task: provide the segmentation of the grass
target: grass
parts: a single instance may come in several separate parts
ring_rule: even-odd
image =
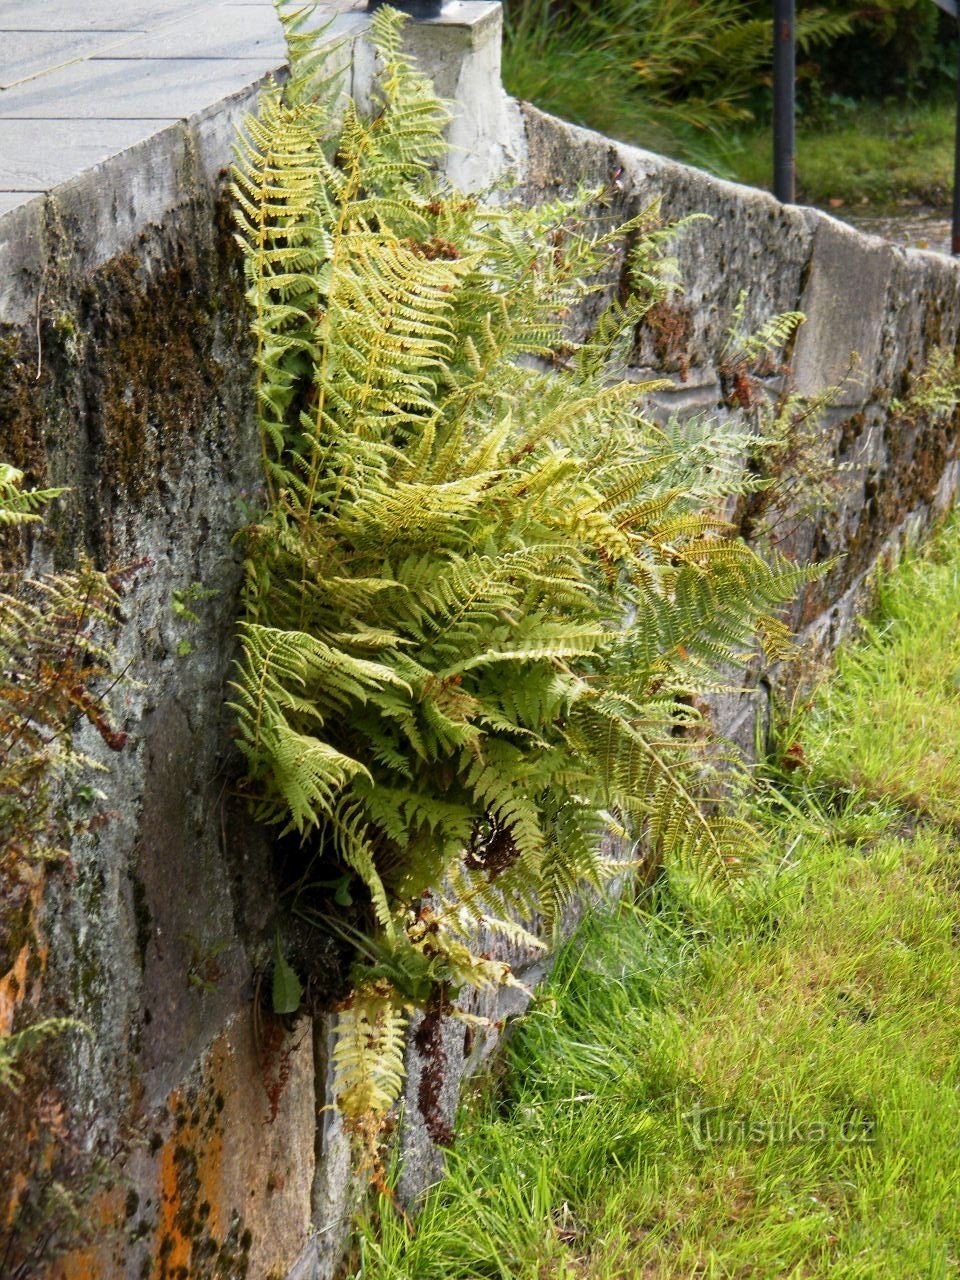
[[[431,1192],[413,1229],[385,1201],[364,1228],[355,1274],[367,1280],[626,1280],[636,1277],[946,1278],[960,1271],[960,857],[956,821],[960,796],[960,648],[960,522],[954,522],[923,557],[904,565],[882,587],[880,610],[801,726],[808,769],[760,786],[754,812],[767,837],[767,855],[731,896],[673,874],[639,903],[593,917],[563,953],[551,981],[509,1038],[503,1081],[467,1113],[445,1179]]]
[[[561,118],[632,144],[707,166],[713,154],[703,131],[691,125],[680,111],[671,112],[638,94],[638,80],[629,57],[612,45],[596,39],[587,27],[572,29],[561,42],[528,12],[534,6],[521,7],[517,17],[507,8],[502,78],[509,93]]]
[[[960,534],[954,529],[932,544],[925,556],[909,561],[881,584],[877,612],[864,626],[866,644],[841,653],[836,678],[825,688],[805,733],[821,774],[843,778],[872,795],[885,796],[907,809],[960,828],[960,553],[956,550]]]
[[[802,119],[798,122],[796,150],[799,200],[828,207],[869,205],[880,210],[910,202],[942,207],[948,205],[953,181],[955,104],[945,99],[916,105],[863,103],[845,107],[831,124],[805,125]],[[772,171],[772,137],[769,128],[731,135],[728,140],[707,141],[700,153],[707,167],[749,185],[770,188]]]
[[[573,122],[751,185],[769,189],[772,179],[771,126],[751,127],[748,106],[762,105],[770,90],[756,90],[767,73],[769,55],[766,30],[739,20],[732,0],[700,7],[697,23],[690,23],[689,5],[673,0],[654,5],[623,2],[608,8],[585,6],[564,23],[548,0],[510,0],[505,11],[504,82],[512,94]],[[839,98],[819,104],[815,117],[799,118],[797,136],[798,197],[802,202],[859,212],[891,211],[906,203],[946,207],[952,188],[956,107],[950,91],[921,102],[858,102]]]

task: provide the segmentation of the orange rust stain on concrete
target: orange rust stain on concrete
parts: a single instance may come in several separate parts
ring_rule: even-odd
[[[187,1134],[181,1134],[168,1139],[161,1151],[160,1178],[160,1215],[157,1228],[157,1247],[153,1254],[162,1260],[164,1274],[176,1273],[179,1268],[189,1273],[192,1250],[192,1241],[183,1235],[179,1224],[183,1208],[181,1201],[176,1154],[177,1146],[186,1140]]]
[[[47,1275],[47,1280],[103,1280],[107,1275],[120,1274],[115,1265],[115,1244],[124,1221],[124,1199],[122,1186],[96,1193],[84,1208],[85,1215],[92,1228],[93,1236],[102,1243],[74,1249],[53,1262]],[[113,1248],[109,1239],[103,1240],[104,1235],[114,1237]]]
[[[16,1010],[25,997],[27,970],[31,948],[29,942],[21,948],[13,965],[0,981],[0,1035],[8,1035],[12,1030]]]
[[[91,1248],[74,1252],[56,1262],[50,1274],[52,1280],[103,1280],[102,1258],[98,1250]]]
[[[116,1265],[110,1250],[106,1247],[93,1245],[75,1250],[55,1261],[47,1274],[47,1280],[104,1280],[106,1276],[123,1274]]]
[[[159,1214],[155,1235],[154,1256],[161,1259],[161,1275],[189,1274],[193,1248],[200,1239],[220,1241],[225,1233],[230,1206],[224,1206],[224,1153],[223,1126],[213,1101],[220,1089],[227,1050],[222,1036],[211,1050],[202,1084],[196,1096],[187,1097],[180,1089],[174,1090],[167,1099],[167,1110],[175,1117],[174,1131],[161,1147],[159,1174]]]
[[[4,1229],[9,1230],[13,1223],[23,1195],[28,1185],[29,1180],[27,1175],[20,1171],[14,1173],[12,1184],[7,1194],[7,1200],[3,1218]]]
[[[46,970],[49,951],[48,945],[35,938],[22,946],[13,965],[0,979],[0,1036],[9,1035],[12,1030],[16,1011],[27,997],[27,979],[32,948],[36,950],[38,972],[42,975]],[[41,868],[34,873],[29,895],[30,907],[30,932],[36,934],[36,922],[45,882],[45,877]],[[39,981],[30,997],[35,1001],[40,998]]]

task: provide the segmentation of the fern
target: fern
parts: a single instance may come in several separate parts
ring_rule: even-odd
[[[77,569],[57,574],[31,575],[0,565],[0,883],[9,885],[19,877],[27,862],[60,858],[72,824],[52,803],[57,787],[86,763],[72,748],[70,729],[79,716],[89,721],[111,748],[120,750],[126,737],[112,728],[96,683],[110,671],[108,636],[116,624],[117,592],[123,573],[111,579],[83,560]],[[0,463],[0,525],[20,525],[40,520],[43,508],[64,491],[58,489],[26,490],[21,472]]]
[[[720,673],[758,645],[783,643],[778,611],[806,579],[791,563],[765,560],[731,534],[721,515],[728,499],[757,487],[742,465],[751,432],[705,424],[654,426],[639,411],[646,389],[622,377],[638,325],[672,280],[654,209],[618,226],[597,220],[592,190],[536,208],[483,204],[442,187],[433,172],[446,115],[400,48],[401,17],[385,6],[371,20],[383,74],[372,120],[349,108],[334,140],[329,106],[309,89],[319,72],[309,44],[294,44],[290,85],[268,90],[237,151],[234,186],[257,347],[256,373],[270,506],[247,532],[244,610],[233,698],[255,812],[302,841],[304,860],[322,856],[362,881],[373,913],[341,1015],[335,1058],[339,1104],[371,1160],[377,1131],[401,1084],[403,1023],[438,987],[447,993],[513,980],[508,967],[478,955],[477,930],[489,929],[526,946],[532,937],[517,921],[538,915],[549,930],[584,882],[600,888],[619,867],[605,852],[609,834],[626,830],[700,871],[729,874],[743,856],[747,832],[730,819],[708,821],[698,800],[688,692],[722,685]],[[610,251],[630,235],[631,297],[604,302]],[[578,340],[570,334],[570,311],[592,293],[600,295],[592,331]],[[768,326],[746,353],[787,340],[798,319],[788,315]]]
[[[41,519],[40,513],[45,506],[64,492],[62,489],[34,490],[23,490],[23,473],[8,464],[0,462],[0,527],[37,522]]]
[[[48,1039],[72,1030],[87,1031],[86,1025],[73,1018],[47,1018],[34,1023],[14,1033],[0,1035],[0,1091],[5,1089],[16,1092],[24,1079],[17,1063],[22,1057],[37,1048]]]

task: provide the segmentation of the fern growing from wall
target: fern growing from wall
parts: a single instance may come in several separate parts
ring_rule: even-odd
[[[96,683],[111,672],[107,635],[116,625],[120,574],[111,579],[83,560],[75,570],[52,574],[29,574],[0,562],[0,879],[17,876],[24,867],[66,856],[65,846],[77,824],[67,812],[58,793],[64,781],[89,764],[72,748],[71,728],[78,717],[90,721],[110,748],[120,750],[126,737],[113,728]],[[64,490],[25,490],[21,472],[0,462],[0,529],[10,529],[40,522],[43,509]]]
[[[62,1132],[39,1119],[45,1090],[37,1053],[48,1038],[86,1029],[73,1018],[49,1017],[29,1022],[45,965],[45,949],[37,935],[37,916],[50,867],[67,861],[73,837],[99,823],[91,761],[78,751],[74,732],[79,722],[88,721],[111,749],[120,750],[126,739],[110,722],[107,694],[116,682],[112,674],[112,634],[118,622],[118,591],[128,571],[104,574],[82,559],[73,570],[46,574],[24,571],[18,533],[26,526],[39,524],[45,509],[63,490],[27,490],[22,473],[0,461],[0,851],[0,1124],[26,1140],[25,1149],[13,1141],[0,1150],[0,1272],[26,1275],[17,1265],[33,1251],[31,1215],[39,1203],[45,1216],[42,1238],[48,1239],[53,1224],[79,1212],[53,1176]],[[24,1106],[38,1107],[26,1133],[12,1117]],[[25,1175],[27,1169],[40,1178],[35,1187]],[[21,1090],[29,1101],[13,1099]]]
[[[472,941],[478,925],[536,944],[516,921],[538,916],[548,929],[583,883],[599,886],[619,866],[604,854],[609,833],[640,835],[661,855],[725,873],[740,860],[750,833],[730,817],[706,820],[693,791],[690,693],[722,684],[717,672],[759,641],[776,655],[786,640],[776,612],[806,578],[792,563],[764,560],[730,533],[719,512],[751,483],[741,472],[744,441],[674,424],[659,429],[641,416],[644,387],[624,376],[638,323],[664,292],[664,236],[651,209],[619,225],[597,216],[596,190],[536,207],[485,203],[447,188],[435,173],[447,113],[401,48],[401,16],[383,7],[371,21],[382,72],[375,115],[333,117],[337,89],[292,20],[291,81],[268,89],[238,146],[233,188],[256,345],[257,398],[268,506],[244,534],[246,573],[233,699],[251,802],[259,819],[300,840],[305,869],[317,858],[354,878],[353,896],[370,904],[336,1049],[338,1105],[371,1153],[380,1124],[401,1087],[404,1020],[434,995],[513,981],[508,967],[477,953]],[[630,297],[610,299],[603,282],[629,242]],[[591,295],[598,315],[586,337],[571,336],[570,316]],[[691,467],[691,433],[697,436],[702,465]]]

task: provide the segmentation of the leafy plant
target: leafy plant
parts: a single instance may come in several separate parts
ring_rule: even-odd
[[[175,617],[186,627],[198,627],[202,620],[197,610],[203,603],[219,594],[219,588],[205,588],[202,583],[194,581],[184,588],[173,591],[171,609]],[[189,636],[183,636],[177,641],[176,651],[178,656],[187,657],[194,649],[193,642]]]
[[[0,1089],[16,1090],[22,1082],[23,1077],[17,1065],[20,1058],[38,1047],[48,1038],[73,1030],[86,1030],[84,1024],[73,1018],[47,1018],[34,1023],[12,1034],[0,1034]]]
[[[275,1013],[282,1014],[296,1013],[302,1000],[303,988],[295,972],[283,956],[279,931],[276,936],[274,964],[272,982],[272,1006]]]
[[[509,91],[565,118],[688,158],[699,159],[704,133],[728,129],[733,121],[749,119],[770,64],[773,35],[768,5],[760,9],[744,0],[720,0],[708,5],[692,5],[689,0],[604,0],[598,5],[581,0],[506,0],[505,15],[504,79]],[[797,39],[802,52],[827,43],[852,29],[851,17],[821,6],[800,11]]]
[[[116,625],[116,585],[84,561],[76,571],[34,576],[0,563],[0,878],[4,907],[0,920],[0,977],[16,957],[8,943],[23,934],[23,916],[44,863],[64,858],[70,836],[90,823],[81,810],[94,795],[89,785],[77,785],[72,796],[64,784],[90,763],[73,749],[70,732],[78,716],[89,720],[112,749],[120,750],[126,737],[112,728],[96,683],[110,672],[110,659],[102,636]],[[21,471],[0,462],[0,527],[12,529],[39,522],[43,508],[64,490],[25,490]],[[69,1019],[46,1019],[16,1032],[0,1034],[0,1086],[13,1087],[19,1080],[15,1061],[45,1037],[79,1025]],[[70,808],[69,799],[79,801],[79,813]]]
[[[723,684],[716,672],[758,641],[780,654],[783,629],[771,615],[808,577],[793,564],[761,556],[730,535],[719,511],[730,495],[752,484],[720,427],[706,467],[691,473],[686,426],[655,427],[639,413],[646,386],[624,376],[637,325],[665,290],[655,209],[612,227],[597,219],[595,190],[534,208],[487,204],[442,187],[431,166],[443,153],[444,110],[401,49],[401,17],[385,6],[372,19],[382,74],[372,120],[350,106],[334,135],[333,94],[307,44],[294,44],[290,83],[269,88],[239,145],[233,183],[256,342],[257,397],[269,507],[245,532],[246,573],[234,702],[254,813],[301,841],[304,858],[353,872],[370,903],[335,1053],[339,1107],[369,1152],[402,1080],[403,1029],[410,1010],[433,995],[513,982],[509,967],[475,950],[478,925],[518,943],[540,945],[516,920],[555,922],[581,883],[599,885],[622,864],[607,854],[609,836],[640,832],[656,854],[728,873],[742,860],[751,832],[730,817],[707,820],[696,800],[690,692]],[[629,241],[627,297],[609,299],[605,283]],[[590,296],[601,304],[589,334],[574,339],[570,315]]]
[[[722,393],[728,407],[749,414],[755,437],[746,445],[757,484],[748,492],[743,490],[738,523],[747,538],[775,545],[790,537],[796,528],[835,506],[844,476],[854,465],[836,463],[831,433],[823,427],[825,414],[837,396],[837,387],[828,387],[814,395],[802,395],[794,389],[786,356],[791,352],[797,331],[806,318],[801,312],[783,312],[751,331],[743,327],[746,293],[741,293],[717,361]],[[858,359],[852,354],[848,376],[852,376]]]
[[[929,92],[952,83],[956,72],[956,24],[930,0],[873,0],[866,5],[857,0],[830,0],[835,16],[848,18],[850,29],[819,51],[806,73],[813,89],[856,98],[885,99],[910,97],[920,103]],[[764,10],[763,0],[749,0],[755,12]]]
[[[949,1276],[960,1225],[960,1205],[952,1191],[960,1172],[953,1117],[960,1118],[954,1064],[960,1051],[960,896],[956,877],[960,791],[960,688],[950,680],[960,664],[960,523],[955,516],[925,550],[882,578],[878,608],[864,637],[841,651],[839,670],[785,729],[787,742],[804,744],[807,764],[775,773],[749,803],[770,844],[731,912],[728,895],[689,897],[682,884],[660,882],[645,900],[588,916],[508,1041],[496,1089],[467,1111],[444,1177],[424,1198],[414,1227],[385,1200],[363,1225],[355,1280],[473,1280],[478,1276],[529,1280],[580,1273],[594,1280],[702,1275],[706,1258],[716,1275]]]
[[[0,700],[0,974],[11,996],[0,1016],[0,1111],[9,1140],[0,1153],[0,1184],[4,1192],[0,1215],[0,1271],[5,1275],[30,1275],[49,1258],[53,1239],[86,1238],[82,1205],[102,1174],[99,1158],[90,1159],[71,1145],[58,1093],[41,1079],[36,1057],[29,1069],[23,1060],[51,1037],[86,1027],[72,1018],[42,1018],[24,1026],[28,988],[15,965],[37,948],[33,918],[49,865],[66,858],[72,837],[102,820],[90,807],[98,792],[86,777],[94,766],[73,744],[77,721],[88,721],[112,750],[121,750],[126,737],[111,724],[107,703],[111,673],[111,633],[118,623],[117,602],[127,570],[104,575],[83,559],[72,571],[34,575],[18,566],[26,554],[17,539],[63,491],[25,489],[21,472],[0,462]]]
[[[102,698],[95,692],[96,682],[109,673],[109,656],[100,637],[116,625],[118,575],[112,580],[83,560],[75,571],[34,576],[0,566],[0,874],[10,875],[17,861],[60,856],[72,820],[52,804],[57,783],[84,762],[71,747],[69,727],[78,715],[91,722],[111,749],[121,750],[126,738],[111,727]],[[22,473],[0,464],[0,526],[20,526],[38,521],[41,509],[63,490],[24,490]]]
[[[896,418],[911,425],[926,423],[943,426],[953,418],[960,403],[960,367],[953,351],[947,347],[937,346],[932,349],[922,369],[911,381],[903,398],[894,398],[890,404],[890,412]]]

